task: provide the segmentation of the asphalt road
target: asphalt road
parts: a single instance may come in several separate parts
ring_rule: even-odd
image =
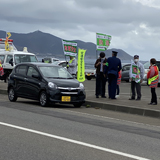
[[[58,105],[45,108],[40,107],[36,101],[30,101],[22,99],[18,99],[18,101],[14,103],[8,101],[7,96],[3,95],[0,95],[0,160],[74,160],[123,160],[138,159],[145,160],[149,159],[158,160],[160,159],[160,120],[132,115],[125,115],[127,114],[109,112],[105,110],[98,110],[91,108],[87,108],[83,107],[79,109],[73,108],[72,106]]]

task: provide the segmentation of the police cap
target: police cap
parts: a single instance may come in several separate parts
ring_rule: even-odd
[[[117,53],[117,51],[113,51],[111,52],[115,55],[113,56],[117,56],[118,51]]]

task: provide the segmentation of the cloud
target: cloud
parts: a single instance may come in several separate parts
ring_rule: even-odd
[[[113,36],[110,48],[119,48],[124,50],[130,54],[140,54],[143,59],[147,59],[151,57],[151,55],[156,57],[159,51],[160,41],[159,39],[160,29],[159,30],[160,22],[158,16],[160,13],[160,2],[157,0],[111,0],[65,0],[49,0],[43,1],[33,0],[6,0],[4,1],[0,0],[0,19],[1,29],[4,30],[21,33],[25,33],[32,32],[36,30],[40,30],[44,32],[50,33],[61,38],[70,40],[77,39],[96,43],[95,32],[105,33]]]

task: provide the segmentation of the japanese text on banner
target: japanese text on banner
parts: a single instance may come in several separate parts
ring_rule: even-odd
[[[78,51],[78,69],[77,80],[80,82],[84,82],[85,80],[85,64],[84,59],[86,50],[80,49]]]
[[[77,54],[77,43],[72,41],[70,41],[62,40],[63,48],[65,57],[66,56],[71,56],[75,57]]]

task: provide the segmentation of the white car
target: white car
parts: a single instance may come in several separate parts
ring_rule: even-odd
[[[31,53],[28,52],[26,47],[25,46],[23,51],[17,51],[17,50],[13,43],[13,40],[10,40],[8,41],[10,49],[9,50],[8,52],[5,48],[5,39],[0,39],[0,58],[2,66],[4,71],[4,75],[1,77],[0,78],[0,79],[5,81],[6,83],[7,81],[9,76],[15,66],[20,63],[25,62],[38,62],[38,60],[35,54]]]
[[[46,57],[44,58],[43,59],[44,63],[53,63],[59,61],[59,59],[51,57]]]
[[[90,79],[95,78],[96,72],[96,70],[94,69],[85,69],[85,75],[87,80],[92,80]]]

